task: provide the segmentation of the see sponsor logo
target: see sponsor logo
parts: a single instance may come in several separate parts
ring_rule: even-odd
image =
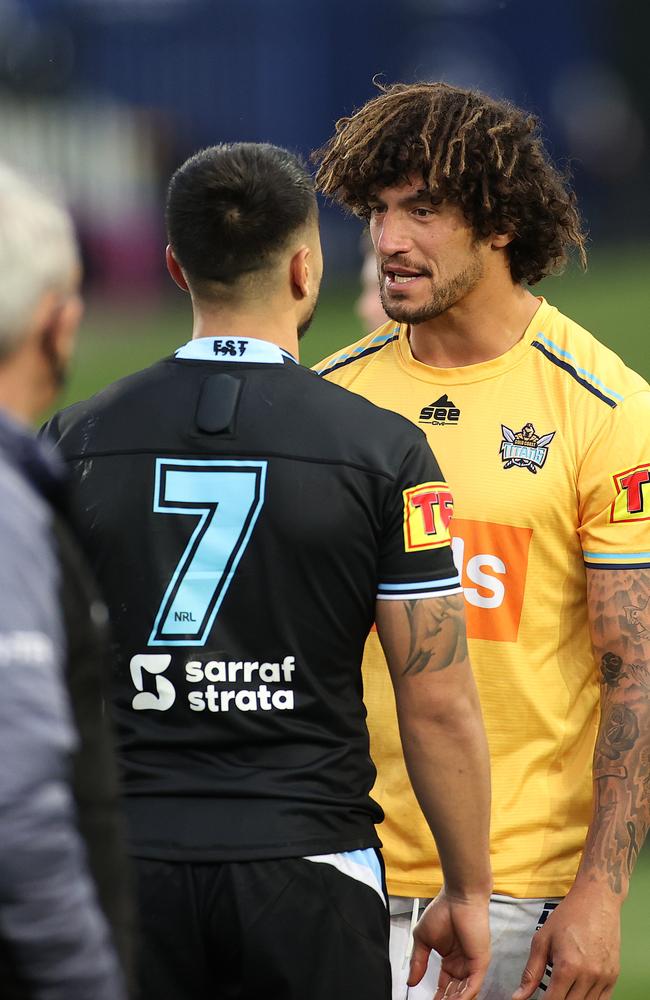
[[[420,412],[419,423],[429,423],[438,426],[457,425],[459,421],[461,413],[460,409],[449,399],[447,394],[445,394],[427,406],[423,407]]]
[[[450,537],[449,526],[453,511],[453,498],[448,486],[442,482],[428,482],[403,491],[404,505],[404,537],[405,551],[409,552],[435,548],[449,543]]]
[[[461,578],[466,601],[467,634],[470,638],[512,642],[517,640],[523,605],[532,529],[490,522],[483,522],[455,518],[452,523],[452,548],[455,562]]]
[[[610,523],[644,520],[650,520],[650,464],[642,464],[615,474],[613,480],[617,495],[611,507]]]

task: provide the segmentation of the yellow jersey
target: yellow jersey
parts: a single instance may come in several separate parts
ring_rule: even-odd
[[[543,300],[523,338],[508,352],[488,362],[443,370],[418,362],[411,353],[407,326],[391,322],[315,367],[322,376],[408,418],[424,430],[454,494],[455,508],[451,524],[455,560],[464,588],[471,659],[480,694],[491,753],[493,795],[491,849],[496,892],[522,897],[565,895],[574,880],[590,817],[592,794],[592,759],[599,716],[599,683],[588,627],[585,568],[650,567],[650,386],[611,351]],[[364,688],[373,757],[379,773],[373,793],[387,816],[380,828],[390,893],[427,898],[439,890],[442,878],[433,840],[414,797],[403,762],[389,677],[376,632],[369,634],[364,661]]]

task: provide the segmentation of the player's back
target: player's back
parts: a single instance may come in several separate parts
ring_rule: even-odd
[[[378,584],[422,579],[432,565],[421,552],[412,553],[404,566],[402,489],[437,476],[422,434],[403,419],[315,376],[272,345],[252,340],[225,342],[206,338],[55,417],[49,429],[72,466],[80,524],[110,609],[115,636],[114,703],[135,849],[149,856],[186,856],[190,846],[203,857],[242,858],[349,850],[378,843],[372,826],[382,815],[368,794],[373,782],[361,696],[360,664],[364,641],[372,622]],[[454,572],[447,551],[440,559],[440,584]],[[416,478],[403,483],[404,465],[414,469]]]

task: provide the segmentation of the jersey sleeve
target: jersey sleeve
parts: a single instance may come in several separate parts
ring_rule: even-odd
[[[453,497],[423,434],[417,430],[400,465],[398,474],[392,485],[386,506],[383,535],[381,540],[377,599],[386,600],[409,600],[453,595],[462,592],[459,576],[453,561],[449,526],[453,511]]]
[[[588,450],[578,474],[579,518],[579,533],[586,567],[594,569],[650,568],[650,391],[644,390],[631,395],[615,407],[599,429]]]

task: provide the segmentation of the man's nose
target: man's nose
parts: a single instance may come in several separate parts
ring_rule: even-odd
[[[397,215],[387,212],[380,221],[376,236],[376,248],[381,257],[386,258],[401,253],[407,253],[411,248],[411,242],[405,231],[403,223]]]

